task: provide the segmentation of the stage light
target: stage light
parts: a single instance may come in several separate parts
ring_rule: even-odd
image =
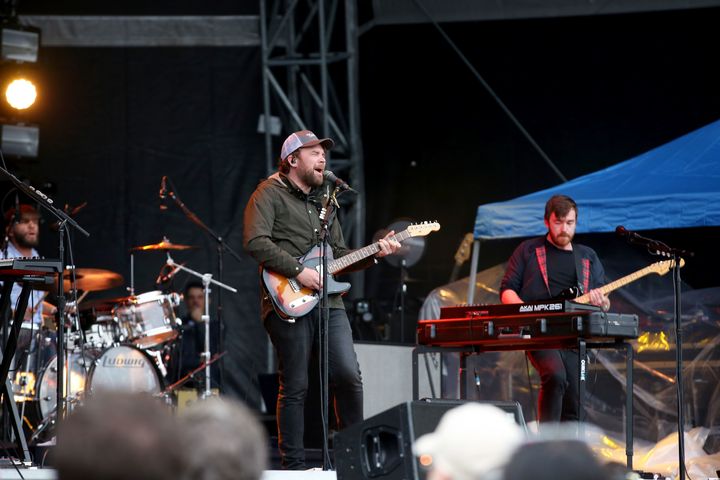
[[[0,55],[3,61],[13,61],[18,62],[33,63],[37,62],[40,39],[40,31],[34,28],[18,26],[9,26],[7,25],[0,28],[1,32],[0,37]]]
[[[5,92],[6,99],[9,105],[18,110],[23,110],[28,108],[33,105],[37,97],[37,90],[35,86],[31,81],[24,78],[18,78],[11,81],[8,85]]]
[[[39,144],[39,129],[37,126],[23,125],[9,125],[5,124],[0,126],[1,130],[0,139],[0,147],[4,155],[11,155],[21,157],[37,157]]]

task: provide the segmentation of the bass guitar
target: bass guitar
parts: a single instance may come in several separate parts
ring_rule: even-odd
[[[318,303],[321,293],[302,286],[295,278],[288,278],[276,272],[263,268],[261,273],[263,286],[272,301],[274,307],[279,316],[286,319],[297,318],[310,312]],[[381,246],[376,242],[337,259],[332,258],[332,249],[328,250],[328,279],[326,287],[329,295],[346,293],[350,288],[350,283],[344,282],[338,282],[331,276],[358,262],[379,252]],[[440,229],[440,224],[436,222],[424,222],[408,226],[406,230],[394,235],[394,239],[401,242],[411,237],[425,236],[432,232]],[[322,262],[319,246],[316,246],[298,259],[304,267],[316,269],[320,273]]]

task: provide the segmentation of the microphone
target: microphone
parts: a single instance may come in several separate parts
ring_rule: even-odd
[[[176,273],[180,270],[179,266],[172,269],[167,273],[163,275],[163,271],[167,265],[164,265],[159,274],[156,280],[156,285],[160,285],[166,283],[173,278]]]
[[[620,225],[616,227],[616,232],[619,236],[626,237],[628,243],[641,245],[646,247],[657,254],[667,251],[665,245],[658,241],[647,238],[635,232],[627,230],[624,226]]]
[[[68,216],[72,218],[84,208],[88,205],[86,200],[79,205],[73,208],[71,208],[69,204],[65,204],[63,210]],[[54,231],[58,231],[61,223],[58,219],[57,221],[53,222],[48,227]],[[40,211],[39,207],[37,211]]]
[[[160,206],[159,207],[161,211],[167,210],[166,199],[168,193],[166,184],[167,180],[167,176],[162,176],[159,193]]]
[[[638,234],[634,232],[627,230],[624,226],[620,225],[616,227],[615,232],[620,236],[628,237],[629,239],[633,239],[638,237]]]
[[[344,191],[351,191],[357,193],[356,191],[349,186],[346,182],[338,178],[332,171],[326,170],[323,173],[324,178],[331,182],[341,190]]]

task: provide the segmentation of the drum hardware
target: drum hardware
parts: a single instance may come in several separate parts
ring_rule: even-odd
[[[145,352],[153,359],[158,369],[164,378],[168,373],[163,359],[163,355],[162,351],[156,350],[146,350]]]
[[[211,365],[224,356],[228,352],[224,351],[216,354],[207,362],[202,362],[199,366],[194,369],[190,371],[184,376],[178,380],[174,383],[165,388],[161,395],[168,395],[179,388],[190,380],[194,378],[195,374],[199,372],[204,370]]]
[[[169,266],[180,269],[197,277],[202,279],[203,287],[205,295],[205,310],[202,319],[204,326],[204,350],[201,355],[204,364],[205,376],[205,388],[201,395],[202,400],[208,398],[212,395],[211,388],[211,379],[210,362],[211,358],[210,345],[210,326],[209,303],[210,285],[211,283],[237,294],[237,289],[220,282],[212,279],[212,274],[208,273],[202,274],[182,265],[175,263],[169,252],[166,252],[167,258],[166,262]]]

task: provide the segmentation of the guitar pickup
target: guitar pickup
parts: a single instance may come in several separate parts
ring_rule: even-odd
[[[298,292],[300,290],[300,286],[297,281],[298,280],[292,279],[288,279],[288,283],[294,292]]]

